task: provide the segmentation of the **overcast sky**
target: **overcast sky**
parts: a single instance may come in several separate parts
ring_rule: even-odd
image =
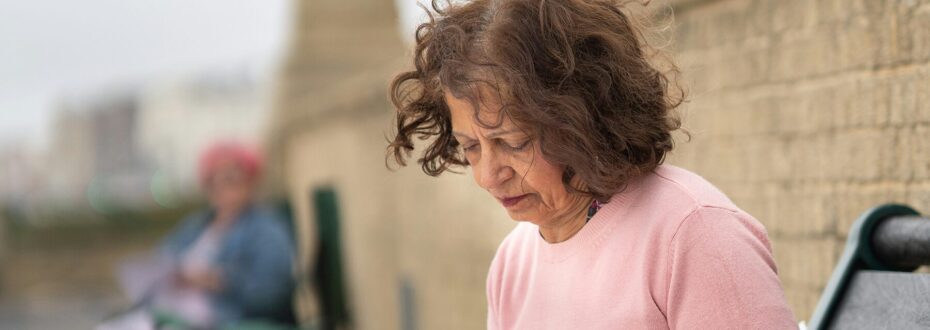
[[[0,0],[0,145],[25,141],[38,146],[44,143],[53,104],[63,95],[82,94],[125,84],[137,83],[155,78],[220,68],[257,67],[273,64],[283,54],[291,21],[291,0]]]

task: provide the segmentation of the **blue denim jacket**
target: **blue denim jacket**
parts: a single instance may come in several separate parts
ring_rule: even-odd
[[[292,294],[295,286],[292,265],[294,246],[289,230],[282,217],[269,209],[257,206],[250,206],[243,211],[224,237],[214,263],[222,271],[223,288],[210,296],[217,326],[231,325],[244,320],[263,320],[289,323],[293,323]],[[162,247],[163,251],[178,259],[200,236],[213,218],[214,210],[205,210],[187,217],[175,232],[166,239]]]

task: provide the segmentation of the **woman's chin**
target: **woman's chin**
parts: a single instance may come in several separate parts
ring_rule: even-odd
[[[507,213],[512,220],[520,222],[528,222],[535,223],[535,217],[529,212],[525,212],[525,210],[515,210],[507,209]]]

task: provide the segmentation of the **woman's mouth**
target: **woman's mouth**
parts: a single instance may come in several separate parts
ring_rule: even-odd
[[[520,196],[497,198],[506,209],[515,205],[527,197],[530,194],[525,194],[523,195],[518,195]]]

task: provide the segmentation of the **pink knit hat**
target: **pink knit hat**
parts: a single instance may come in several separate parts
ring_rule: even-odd
[[[214,175],[218,165],[225,161],[232,161],[243,170],[249,179],[256,179],[261,175],[262,167],[262,159],[257,149],[237,142],[227,141],[213,143],[201,153],[198,172],[201,186],[206,187],[209,182],[210,178]]]

